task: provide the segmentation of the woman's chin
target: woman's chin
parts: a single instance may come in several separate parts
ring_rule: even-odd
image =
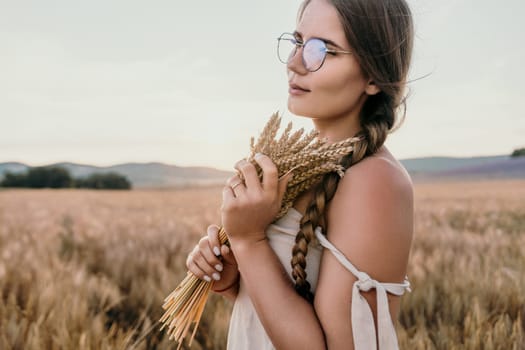
[[[308,114],[306,109],[302,106],[299,104],[293,102],[295,101],[291,101],[291,98],[289,98],[288,101],[288,110],[293,114],[297,116],[304,116]]]

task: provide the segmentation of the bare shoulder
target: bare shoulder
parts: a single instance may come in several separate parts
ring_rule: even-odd
[[[348,169],[340,183],[341,193],[343,195],[348,191],[352,183],[358,182],[362,185],[369,186],[368,190],[376,189],[376,192],[369,193],[369,195],[379,195],[382,197],[395,190],[398,195],[404,194],[408,196],[413,196],[413,185],[410,176],[402,164],[396,159],[391,154],[386,147],[382,147],[378,153],[364,159]]]
[[[327,231],[328,237],[351,261],[359,269],[366,272],[374,278],[384,282],[401,282],[405,274],[408,262],[408,257],[413,234],[413,186],[409,175],[405,168],[394,158],[386,148],[382,147],[378,153],[361,161],[348,169],[340,181],[334,197],[330,203],[327,210],[328,226]]]

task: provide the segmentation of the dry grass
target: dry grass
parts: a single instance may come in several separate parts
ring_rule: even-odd
[[[416,234],[411,255],[409,275],[415,290],[403,298],[400,317],[399,338],[401,348],[416,349],[525,349],[525,189],[525,181],[489,181],[483,182],[432,184],[419,184],[415,186],[416,206],[415,229]]]
[[[220,188],[167,191],[12,190],[0,191],[0,349],[127,349],[150,330],[147,336],[136,345],[137,349],[170,349],[176,346],[155,324],[163,312],[161,306],[165,297],[185,276],[185,257],[209,223],[219,223]],[[430,184],[416,184],[416,233],[409,270],[413,291],[403,297],[398,327],[400,346],[404,349],[525,349],[525,309],[525,181]],[[206,307],[192,349],[224,349],[231,304],[213,295]]]

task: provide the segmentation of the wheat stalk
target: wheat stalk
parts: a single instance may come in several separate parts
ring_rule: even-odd
[[[262,170],[254,159],[255,153],[261,153],[270,157],[277,167],[280,179],[289,172],[293,171],[292,177],[288,182],[280,210],[275,219],[277,220],[286,214],[298,196],[309,189],[321,180],[324,174],[335,172],[342,178],[344,174],[344,168],[340,163],[341,158],[354,150],[353,146],[360,138],[354,137],[330,144],[327,140],[318,138],[318,131],[313,130],[304,136],[304,129],[300,129],[290,135],[292,128],[291,121],[277,141],[276,137],[281,121],[278,113],[274,113],[268,121],[256,142],[252,136],[250,140],[250,154],[247,159],[256,167],[258,176],[262,179]],[[175,339],[179,344],[178,349],[182,347],[182,342],[186,337],[192,324],[194,325],[189,342],[190,347],[193,340],[213,282],[202,281],[189,271],[184,279],[171,294],[166,297],[162,306],[165,311],[159,322],[163,323],[161,330],[168,326],[169,339]],[[221,244],[228,244],[228,237],[222,226],[219,231],[219,239]]]

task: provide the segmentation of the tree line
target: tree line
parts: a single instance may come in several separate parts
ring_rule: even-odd
[[[58,166],[45,166],[41,167],[31,167],[24,173],[14,173],[7,171],[0,183],[0,187],[45,188],[80,188],[103,189],[131,189],[131,182],[124,176],[115,172],[97,173],[93,173],[85,177],[74,178],[66,168]]]
[[[511,157],[516,157],[525,156],[525,148],[518,148],[520,149],[516,149],[512,152]]]

